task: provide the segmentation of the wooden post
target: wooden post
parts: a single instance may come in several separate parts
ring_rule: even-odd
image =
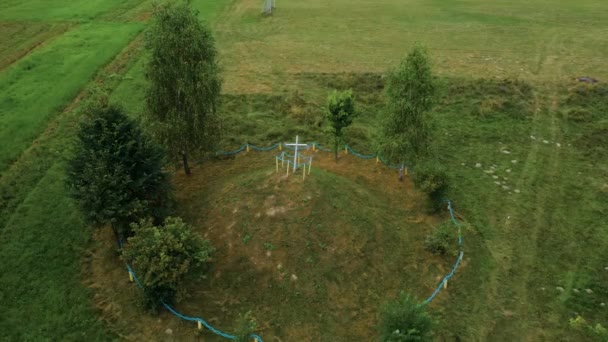
[[[282,151],[282,144],[280,141],[279,146],[279,151]]]
[[[199,331],[202,330],[202,324],[200,320],[198,321],[197,322],[197,327]]]
[[[376,156],[376,163],[379,163],[379,158],[380,157]]]
[[[250,152],[250,148],[248,143],[246,146],[246,152]]]
[[[316,143],[314,143],[313,142],[312,147],[313,152],[316,152]]]
[[[288,163],[286,170],[287,169],[286,177],[287,176],[289,175],[289,170],[290,168]]]
[[[405,176],[408,176],[408,169],[409,168],[405,167],[404,172]]]
[[[443,285],[443,288],[446,289],[447,289],[448,281],[447,279],[446,279]]]
[[[345,151],[345,155],[348,154],[348,147],[346,144],[344,149]]]
[[[275,157],[276,171],[277,174],[279,169],[278,162],[278,157]]]
[[[132,273],[130,271],[128,272],[129,274],[129,278],[130,282],[134,282],[134,278]]]
[[[309,166],[308,173],[310,175],[312,163],[312,157],[311,157],[309,162]]]
[[[282,152],[281,157],[281,167],[284,167],[284,152]]]

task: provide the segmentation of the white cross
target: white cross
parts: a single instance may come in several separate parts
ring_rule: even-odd
[[[293,169],[294,173],[295,173],[297,165],[298,151],[298,147],[301,146],[309,146],[306,144],[300,144],[298,143],[299,139],[299,137],[297,134],[295,144],[284,144],[287,146],[295,146],[294,163],[294,167]]]

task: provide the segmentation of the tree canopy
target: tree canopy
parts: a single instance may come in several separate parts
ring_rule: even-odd
[[[389,73],[386,88],[386,96],[387,100],[386,109],[387,117],[383,126],[380,148],[381,154],[392,163],[415,165],[420,160],[428,156],[433,131],[429,112],[434,104],[437,88],[434,81],[428,56],[425,50],[416,45],[397,69]]]
[[[120,107],[99,105],[95,107],[90,107],[86,117],[80,126],[72,158],[68,161],[67,176],[67,183],[72,195],[77,201],[83,214],[89,223],[98,226],[110,224],[118,235],[128,229],[130,223],[144,217],[152,217],[160,221],[170,208],[169,191],[169,176],[162,170],[165,160],[165,151],[144,134],[137,124],[126,116]]]
[[[339,143],[343,141],[343,129],[351,125],[356,114],[355,111],[354,98],[351,90],[341,91],[334,90],[329,96],[327,100],[327,112],[326,116],[330,123],[331,127],[331,133],[334,140],[334,147],[336,158],[338,158]]]
[[[149,220],[144,220],[131,225],[135,235],[129,238],[123,253],[125,258],[136,270],[144,290],[145,300],[148,307],[152,309],[158,308],[161,301],[171,304],[178,292],[180,282],[190,274],[200,269],[208,261],[213,250],[209,242],[192,233],[190,227],[177,217],[168,217],[162,226],[156,226]]]
[[[148,119],[157,136],[167,148],[171,159],[175,161],[182,157],[185,171],[189,175],[188,156],[195,156],[212,150],[219,138],[220,122],[217,114],[218,100],[221,89],[221,81],[220,70],[216,60],[217,54],[214,38],[210,29],[199,20],[195,11],[185,2],[158,5],[155,9],[152,23],[146,38],[146,46],[150,54],[146,70],[149,86],[146,98]]]

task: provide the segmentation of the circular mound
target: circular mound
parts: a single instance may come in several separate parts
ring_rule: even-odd
[[[433,291],[438,282],[451,267],[452,260],[434,256],[423,250],[423,241],[434,225],[446,218],[425,215],[425,196],[416,192],[408,181],[399,182],[394,171],[374,162],[343,157],[337,164],[330,155],[316,154],[311,176],[304,180],[300,177],[286,177],[283,172],[275,173],[274,153],[252,153],[240,155],[230,160],[209,162],[195,169],[192,177],[176,175],[175,182],[180,214],[201,235],[210,240],[217,250],[207,276],[186,284],[188,297],[176,306],[180,312],[203,317],[216,327],[229,332],[237,315],[251,310],[258,323],[258,331],[266,341],[314,340],[321,341],[374,340],[377,311],[380,305],[404,290],[423,298]],[[131,321],[133,333],[154,336],[150,331],[164,332],[169,327],[173,336],[191,337],[194,327],[162,314],[160,322],[148,326],[152,317]],[[216,337],[206,333],[209,341],[215,341]],[[129,306],[128,311],[140,310]]]

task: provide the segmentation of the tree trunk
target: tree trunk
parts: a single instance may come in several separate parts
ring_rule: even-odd
[[[188,158],[186,152],[182,151],[182,158],[184,170],[186,175],[190,176],[191,175],[191,171],[188,162]]]
[[[336,162],[338,161],[339,157],[339,141],[338,137],[335,137],[334,147],[335,153],[335,158]]]
[[[121,236],[119,230],[116,225],[117,224],[111,224],[111,227],[114,233],[117,243],[119,247],[123,247],[122,246]]]

